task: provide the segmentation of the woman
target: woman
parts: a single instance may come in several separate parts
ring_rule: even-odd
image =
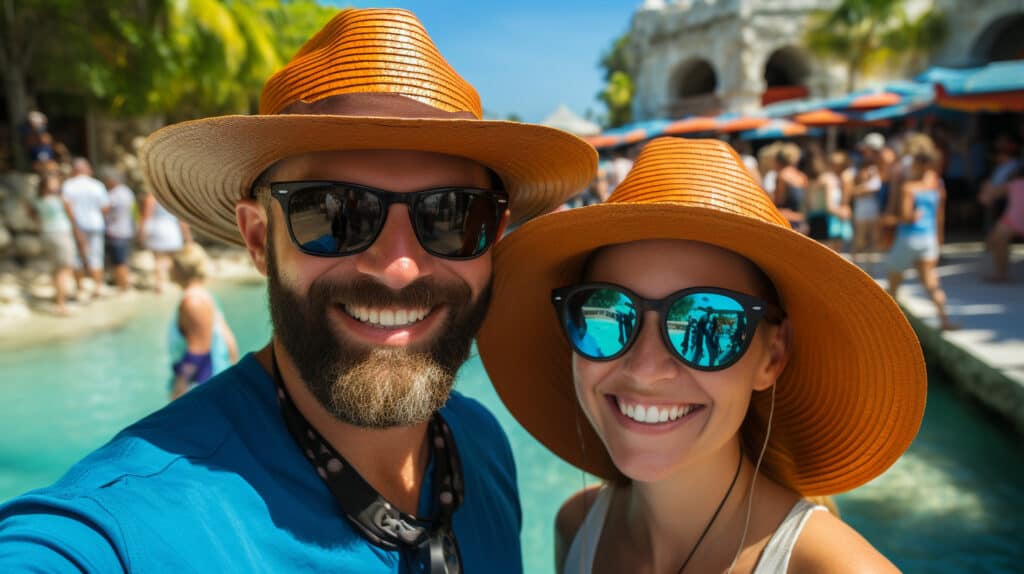
[[[984,207],[992,208],[998,199],[1005,197],[1006,203],[1003,213],[986,238],[986,244],[992,257],[993,273],[984,277],[987,282],[1002,283],[1010,281],[1010,245],[1015,237],[1024,237],[1024,162],[1021,162],[1017,172],[1009,177],[1008,181],[1001,185],[985,185],[978,196],[978,200]]]
[[[824,155],[819,151],[815,151],[809,158],[807,175],[809,180],[805,205],[809,236],[838,252],[847,236],[847,230],[849,223],[849,208],[846,203],[841,177],[843,166],[843,158],[832,158],[831,164],[827,164]]]
[[[909,153],[910,161],[907,175],[902,181],[895,205],[896,226],[894,240],[886,261],[890,294],[895,298],[902,283],[905,271],[913,267],[936,307],[942,330],[956,329],[947,314],[945,293],[941,288],[936,270],[939,258],[939,248],[942,241],[945,207],[945,189],[936,168],[939,162],[938,150],[928,139],[927,145],[919,142]]]
[[[148,194],[144,201],[138,232],[140,242],[154,254],[155,273],[154,288],[157,293],[162,292],[171,263],[172,256],[182,249],[184,245],[191,242],[190,231],[186,223],[180,221],[160,204],[152,194]]]
[[[169,340],[174,375],[171,386],[171,398],[175,399],[194,387],[204,382],[237,361],[238,355],[236,340],[211,293],[205,288],[208,260],[204,250],[196,243],[189,243],[172,258],[171,279],[183,289],[182,298],[170,327]]]
[[[832,572],[893,571],[893,566],[849,526],[804,498],[841,492],[864,484],[887,469],[910,444],[922,419],[926,389],[925,366],[915,335],[894,302],[863,272],[834,252],[793,231],[762,190],[756,186],[735,153],[721,142],[664,138],[648,143],[630,174],[606,203],[537,218],[502,240],[496,248],[493,298],[506,304],[492,306],[477,339],[482,360],[502,400],[523,426],[559,457],[607,481],[603,486],[585,489],[565,502],[556,523],[556,560],[558,572]]]
[[[62,181],[60,176],[54,172],[45,172],[40,177],[37,197],[34,203],[29,205],[31,214],[40,226],[41,236],[44,249],[53,269],[53,281],[56,293],[55,299],[54,314],[63,316],[69,314],[66,304],[67,294],[67,286],[73,275],[72,271],[76,253],[85,251],[85,239],[76,226],[70,205],[60,194]]]
[[[793,143],[786,143],[781,145],[776,156],[776,162],[777,172],[775,190],[772,196],[775,204],[792,227],[807,234],[807,223],[804,216],[804,203],[808,182],[807,176],[797,167],[802,156],[799,146]]]

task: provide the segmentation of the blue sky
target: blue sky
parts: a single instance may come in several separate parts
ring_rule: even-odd
[[[538,122],[563,102],[581,116],[590,107],[595,113],[604,114],[603,105],[594,98],[604,84],[598,64],[601,54],[609,48],[613,40],[628,29],[634,10],[642,4],[641,0],[584,1],[580,0],[525,0],[502,2],[461,0],[361,1],[320,0],[325,4],[364,7],[403,7],[415,12],[452,66],[477,89],[487,112],[496,116],[518,113],[525,121]]]

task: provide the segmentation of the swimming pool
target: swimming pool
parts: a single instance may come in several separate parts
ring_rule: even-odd
[[[1018,438],[990,420],[988,414],[957,395],[937,373],[930,373],[929,401],[922,430],[908,452],[888,472],[863,488],[837,497],[843,517],[905,572],[1018,572],[1024,560],[1024,481],[1024,453]],[[166,328],[175,300],[166,296],[123,327],[86,338],[0,353],[0,402],[5,408],[0,423],[0,501],[55,480],[76,460],[111,437],[118,429],[165,404],[167,388]],[[457,388],[490,407],[507,430],[517,461],[524,516],[523,545],[526,573],[553,571],[552,529],[555,512],[563,500],[590,479],[557,459],[528,435],[502,406],[475,356],[460,372]],[[243,351],[259,348],[268,340],[270,329],[263,284],[231,284],[214,288]]]

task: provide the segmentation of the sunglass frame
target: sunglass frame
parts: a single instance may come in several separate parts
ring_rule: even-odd
[[[551,300],[556,310],[562,332],[574,352],[590,361],[605,362],[616,360],[630,350],[644,326],[644,317],[647,311],[655,311],[658,316],[659,329],[664,344],[674,357],[689,368],[709,372],[727,369],[741,359],[748,349],[758,326],[762,319],[775,324],[781,323],[786,317],[786,313],[778,306],[751,295],[723,288],[708,286],[697,286],[679,290],[659,299],[648,299],[621,285],[604,282],[588,282],[557,288],[552,291]],[[673,346],[668,330],[668,311],[677,300],[696,293],[708,293],[732,298],[742,307],[747,316],[746,331],[742,347],[731,360],[715,366],[703,366],[690,362]],[[574,342],[569,330],[571,321],[569,303],[573,295],[581,291],[608,289],[625,295],[633,305],[637,315],[636,325],[619,351],[606,357],[593,357],[583,352]]]
[[[395,192],[349,182],[325,180],[301,180],[295,181],[271,182],[268,186],[270,194],[280,204],[292,243],[303,253],[314,256],[331,258],[355,255],[369,249],[378,239],[386,223],[391,205],[404,203],[407,207],[409,218],[418,243],[431,256],[448,260],[461,261],[475,259],[485,254],[498,239],[498,229],[510,202],[507,191],[455,186],[451,186],[408,192]],[[308,249],[296,238],[290,216],[292,199],[302,192],[327,186],[342,186],[364,192],[376,198],[381,203],[381,215],[375,224],[371,239],[364,246],[357,249],[333,253],[323,253]],[[419,206],[427,197],[454,191],[487,198],[493,202],[496,214],[496,227],[493,237],[489,237],[483,249],[470,256],[453,256],[440,253],[430,248],[423,240],[416,215]]]

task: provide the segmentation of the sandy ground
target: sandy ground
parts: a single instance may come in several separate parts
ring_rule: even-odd
[[[120,327],[137,315],[142,310],[156,305],[170,307],[180,295],[180,289],[171,283],[161,294],[148,289],[134,289],[123,293],[108,285],[103,296],[84,304],[72,300],[68,302],[69,316],[54,315],[52,302],[45,300],[33,300],[28,307],[28,314],[0,316],[0,352],[10,351],[53,341],[77,338]],[[209,283],[262,281],[262,278],[248,262],[244,252],[228,251],[211,256],[212,262]]]

